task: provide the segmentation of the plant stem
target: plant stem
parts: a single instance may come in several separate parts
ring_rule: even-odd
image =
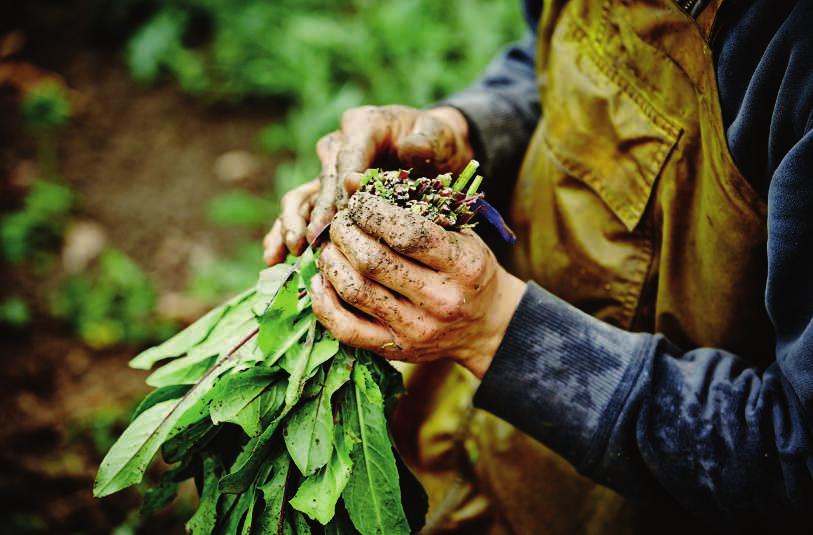
[[[479,166],[479,162],[476,160],[471,160],[460,174],[458,178],[454,183],[453,190],[458,192],[463,190],[476,171]]]
[[[476,176],[469,187],[466,193],[467,196],[471,196],[476,194],[481,184],[483,179],[483,175],[476,175]]]

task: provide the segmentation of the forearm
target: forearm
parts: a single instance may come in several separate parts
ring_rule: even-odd
[[[792,519],[799,505],[810,501],[813,484],[808,466],[813,458],[804,413],[794,393],[776,363],[762,374],[733,355],[718,349],[700,349],[684,353],[660,336],[628,333],[586,315],[535,285],[530,285],[475,398],[476,404],[515,424],[571,461],[579,471],[632,497],[646,499],[670,497],[701,516],[733,526],[781,514],[782,523]]]

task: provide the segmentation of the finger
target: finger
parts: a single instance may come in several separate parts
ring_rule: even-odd
[[[351,312],[343,307],[335,290],[325,278],[317,274],[311,279],[311,289],[312,309],[317,318],[340,342],[354,347],[366,349],[377,352],[393,344],[393,338],[390,332],[383,326]]]
[[[471,260],[472,254],[469,240],[462,240],[458,233],[448,232],[438,225],[421,216],[403,208],[391,204],[382,198],[360,191],[351,198],[348,208],[348,212],[354,223],[372,237],[382,239],[396,251],[439,271],[453,271],[461,262]]]
[[[425,292],[426,288],[443,288],[447,287],[439,274],[431,270],[395,253],[387,246],[361,230],[350,217],[347,211],[341,211],[336,217],[331,226],[331,240],[340,250],[356,271],[405,297],[420,308],[433,307],[443,298],[442,291]]]
[[[361,173],[349,173],[344,179],[344,185],[345,193],[348,199],[359,189],[361,184],[361,179],[365,176]]]
[[[405,300],[400,300],[388,290],[365,277],[355,269],[334,244],[327,244],[322,250],[319,259],[320,271],[328,280],[344,302],[382,321],[387,325],[399,331],[414,326],[420,313],[411,303]]]
[[[318,233],[328,224],[334,215],[336,210],[335,206],[337,190],[339,186],[336,170],[336,157],[341,141],[341,136],[337,131],[321,138],[317,144],[317,152],[322,166],[320,177],[321,187],[316,197],[307,229],[307,241],[313,241]]]
[[[395,122],[392,117],[392,112],[384,108],[378,108],[370,106],[365,106],[346,111],[343,116],[341,128],[343,133],[343,140],[336,157],[336,169],[339,179],[344,183],[350,175],[363,173],[372,165],[381,148],[388,145],[388,141],[391,137],[391,127]],[[342,208],[346,203],[345,190],[341,190],[337,199],[337,207]]]
[[[413,168],[420,173],[429,171],[442,172],[452,170],[451,166],[456,164],[456,139],[449,125],[437,118],[426,113],[421,113],[416,120],[412,129],[397,145],[397,156],[403,166]]]
[[[283,197],[281,202],[282,208],[280,218],[282,229],[282,234],[286,245],[293,254],[300,254],[305,247],[307,218],[309,214],[305,212],[308,207],[310,197],[320,189],[319,179],[315,179],[286,193]]]
[[[284,261],[286,256],[286,249],[282,234],[282,226],[281,221],[277,219],[270,230],[263,239],[264,251],[264,261],[269,267],[280,263]]]

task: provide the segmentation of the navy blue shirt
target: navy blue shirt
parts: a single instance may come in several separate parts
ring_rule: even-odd
[[[560,453],[586,475],[633,498],[663,498],[706,520],[728,528],[791,525],[813,508],[813,441],[810,415],[813,410],[813,1],[727,0],[719,16],[724,23],[712,44],[728,146],[742,173],[768,201],[767,277],[765,303],[777,340],[772,364],[764,370],[720,348],[681,349],[659,334],[629,333],[587,315],[530,282],[501,346],[476,395],[475,403],[519,427]],[[474,86],[446,101],[463,111],[471,123],[476,150],[492,175],[506,176],[515,174],[541,113],[534,72],[535,28],[542,2],[526,0],[525,9],[530,28],[527,40],[507,48]],[[813,518],[807,527],[813,533]]]

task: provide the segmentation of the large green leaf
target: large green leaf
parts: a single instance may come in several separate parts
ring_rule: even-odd
[[[283,263],[268,268],[261,271],[259,277],[257,285],[257,291],[267,296],[275,296],[279,289],[288,279],[292,273],[291,266]]]
[[[275,417],[261,434],[250,441],[238,457],[228,475],[222,478],[219,486],[224,493],[241,493],[246,491],[251,483],[273,444],[274,433],[280,423],[294,407],[299,400],[304,382],[303,374],[307,366],[308,358],[314,345],[315,329],[315,321],[312,321],[305,342],[301,344],[297,343],[286,354],[286,360],[283,364],[283,368],[291,374],[286,387],[284,406],[280,414]]]
[[[101,463],[94,485],[93,494],[98,497],[105,496],[141,481],[144,473],[155,454],[165,441],[208,413],[208,405],[205,396],[211,389],[218,378],[233,362],[226,358],[209,371],[179,400],[168,400],[157,404],[142,413],[135,419],[114,444]]]
[[[192,423],[182,430],[179,431],[161,445],[161,452],[164,462],[170,463],[179,462],[188,457],[192,452],[197,451],[205,447],[211,438],[217,433],[219,429],[213,426],[210,419],[205,414],[197,421]]]
[[[284,342],[290,329],[290,322],[296,317],[298,310],[299,292],[296,280],[290,279],[282,286],[267,309],[259,318],[260,331],[257,339],[257,343],[262,352],[267,355],[274,353]]]
[[[327,331],[322,331],[320,339],[315,344],[312,352],[309,358],[305,376],[311,377],[317,368],[326,362],[338,352],[339,348],[339,342]]]
[[[217,507],[220,494],[218,487],[218,480],[221,468],[219,461],[211,454],[205,456],[203,460],[203,486],[198,507],[194,514],[187,522],[185,528],[190,535],[210,535],[213,531],[217,522]]]
[[[349,379],[352,367],[352,358],[343,351],[334,358],[318,395],[293,410],[286,423],[283,434],[286,446],[294,462],[304,476],[309,476],[327,464],[330,458],[333,445],[333,412],[331,406],[331,396]],[[311,357],[316,350],[315,345]]]
[[[352,468],[351,454],[354,443],[350,437],[346,437],[344,428],[341,424],[337,424],[334,429],[334,447],[329,461],[325,467],[307,478],[302,482],[296,494],[290,501],[291,506],[325,526],[334,517],[336,504],[349,480]]]
[[[351,456],[353,467],[349,480],[342,494],[343,499],[353,524],[363,535],[386,534],[408,534],[410,530],[401,502],[398,472],[388,433],[382,396],[365,363],[357,362],[352,373],[352,388],[347,389],[341,403],[342,422],[359,443],[353,450]]]
[[[299,400],[307,378],[305,373],[308,368],[308,364],[315,340],[316,324],[315,318],[309,318],[309,321],[306,340],[303,344],[294,344],[289,351],[286,352],[280,364],[282,368],[289,373],[288,386],[287,386],[285,402],[286,412],[290,411]]]
[[[161,344],[148,349],[138,355],[131,360],[129,366],[138,369],[149,369],[157,362],[164,359],[177,357],[186,353],[193,347],[206,340],[220,320],[228,313],[230,309],[252,296],[256,292],[252,289],[242,293],[220,306],[210,311],[185,329]]]
[[[189,389],[190,385],[174,385],[160,388],[159,388],[148,394],[137,406],[130,418],[130,423],[142,413],[151,407],[160,402],[172,399],[177,399],[183,396]]]
[[[264,361],[267,366],[272,366],[295,345],[306,334],[313,323],[314,319],[312,315],[307,315],[298,321],[291,327],[285,329],[284,336],[276,342],[277,344],[270,353],[261,353],[265,355]]]
[[[189,355],[174,360],[153,372],[145,381],[149,385],[158,388],[179,385],[191,385],[198,381],[211,367],[217,359],[218,355],[217,353],[210,356],[203,358],[194,357]]]
[[[262,299],[262,295],[255,293],[231,307],[214,328],[205,341],[189,349],[185,356],[175,359],[154,371],[146,380],[147,384],[157,387],[178,384],[192,384],[204,374],[219,355],[225,355],[257,328],[257,322],[251,307]]]
[[[291,463],[288,454],[283,447],[269,461],[272,467],[270,480],[258,486],[263,495],[264,509],[257,522],[257,533],[265,535],[275,535],[281,531],[284,518],[285,496],[286,484]]]
[[[243,426],[244,431],[250,436],[259,435],[260,413],[260,404],[258,399],[262,392],[271,385],[278,373],[264,366],[257,366],[224,376],[215,387],[212,394],[212,402],[210,406],[210,414],[212,423],[231,422]]]
[[[250,487],[273,445],[274,434],[284,415],[283,413],[269,423],[263,432],[249,441],[238,456],[228,474],[221,478],[219,485],[222,492],[230,494],[239,494],[245,492]]]

